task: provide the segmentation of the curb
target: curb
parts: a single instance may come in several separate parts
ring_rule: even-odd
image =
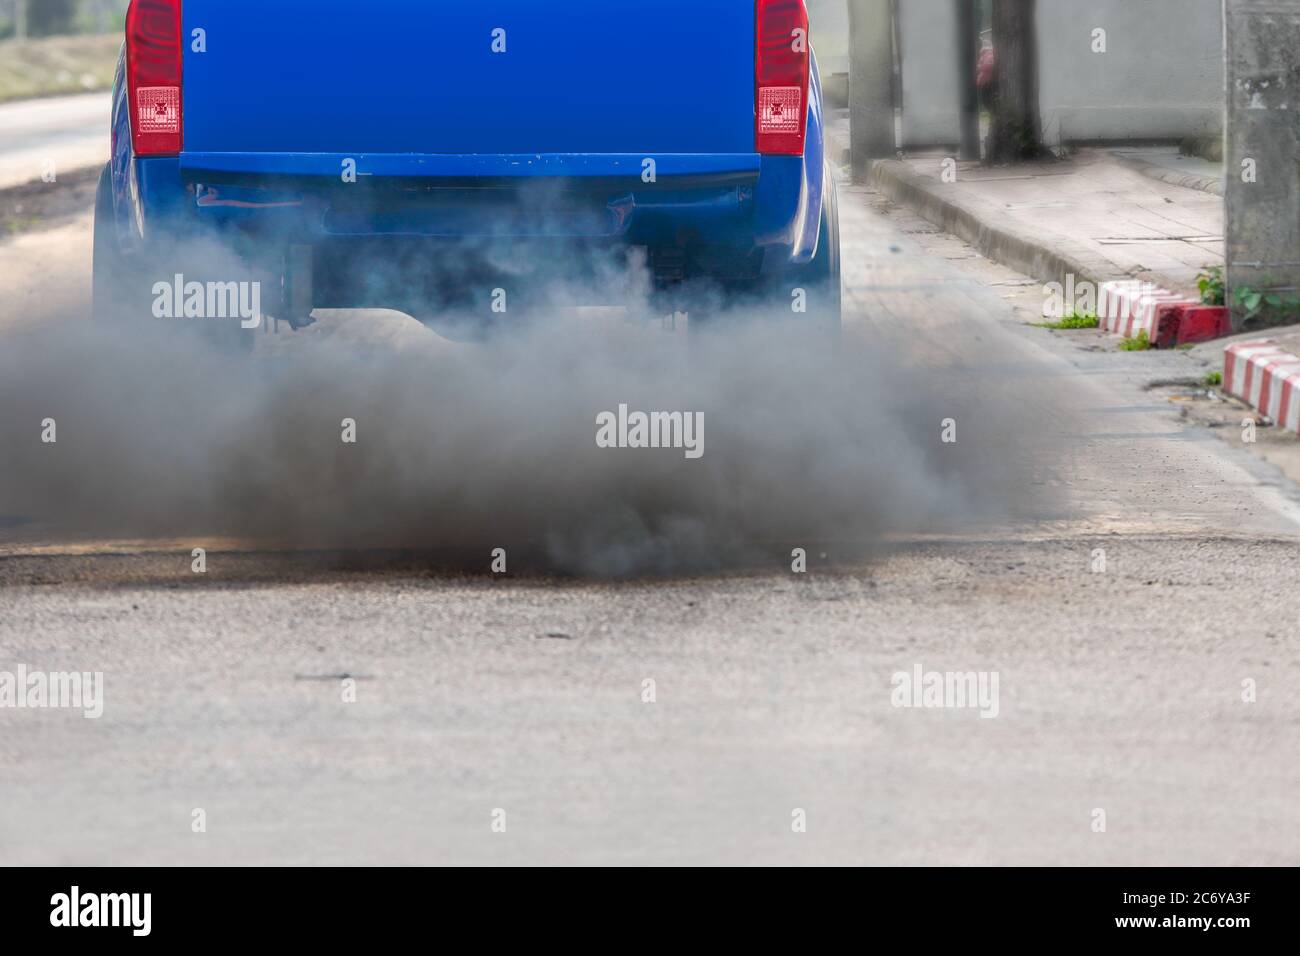
[[[835,117],[831,122],[827,123],[825,130],[827,145],[827,153],[833,164],[845,169],[851,167],[851,132],[849,121],[845,118]]]
[[[1112,281],[1105,277],[1114,266],[1082,245],[1072,249],[1067,241],[1049,246],[982,221],[979,214],[956,198],[942,194],[942,189],[898,160],[876,160],[870,168],[870,182],[888,198],[912,209],[926,220],[973,246],[982,255],[1045,283],[1090,282],[1098,291],[1097,313],[1101,328],[1130,339],[1145,331],[1153,347],[1165,348],[1205,341],[1231,334],[1230,312],[1226,308],[1205,306],[1199,301],[1136,279]]]
[[[1231,344],[1224,352],[1223,391],[1246,403],[1283,430],[1300,434],[1300,357],[1270,340],[1256,340]]]
[[[1185,173],[1147,162],[1139,158],[1112,152],[1112,157],[1122,164],[1148,178],[1171,185],[1204,192],[1222,197],[1225,193],[1225,185],[1221,179],[1193,173]]]
[[[1084,280],[1099,288],[1109,270],[1109,264],[1083,246],[1065,251],[1029,240],[1016,233],[990,225],[981,220],[979,214],[952,197],[946,196],[931,181],[916,174],[904,163],[894,160],[876,160],[870,168],[870,182],[890,199],[909,207],[931,223],[967,242],[983,255],[1040,281],[1066,283],[1071,274],[1076,284]]]

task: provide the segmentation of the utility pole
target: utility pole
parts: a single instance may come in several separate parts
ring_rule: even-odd
[[[1293,299],[1300,297],[1300,130],[1289,85],[1276,79],[1292,74],[1300,44],[1300,0],[1269,4],[1251,0],[1226,0],[1226,80],[1227,100],[1225,157],[1226,175],[1225,204],[1227,304],[1232,307],[1234,332],[1247,331],[1256,327],[1297,321]],[[1268,305],[1250,319],[1232,293],[1250,288],[1282,304]]]
[[[872,159],[894,157],[896,150],[896,124],[893,82],[893,64],[894,19],[892,0],[849,0],[850,30],[850,76],[851,158],[853,181],[866,181]]]
[[[977,0],[954,0],[957,7],[957,39],[960,105],[961,103],[961,134],[959,158],[963,160],[977,160],[981,159],[979,109],[977,83],[977,48],[979,40],[975,6]]]

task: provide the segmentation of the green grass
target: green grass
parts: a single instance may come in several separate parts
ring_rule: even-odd
[[[1088,314],[1074,312],[1054,322],[1038,323],[1037,327],[1056,330],[1094,329],[1099,327],[1099,318],[1094,314]]]
[[[15,235],[36,228],[41,224],[42,220],[37,217],[24,217],[6,220],[3,223],[5,232],[10,235]]]
[[[1120,344],[1119,348],[1124,351],[1141,351],[1148,350],[1152,347],[1146,330],[1141,330],[1136,337],[1124,339]]]
[[[1215,387],[1222,385],[1222,373],[1217,371],[1208,373],[1205,377],[1203,381],[1206,386]]]
[[[0,41],[0,102],[100,90],[111,88],[122,39],[121,34],[64,36],[30,39],[22,43],[12,40]]]

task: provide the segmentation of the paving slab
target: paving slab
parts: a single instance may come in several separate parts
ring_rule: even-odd
[[[1224,262],[1224,211],[1221,196],[1151,178],[1106,149],[1084,149],[1070,158],[1001,168],[961,162],[939,153],[878,161],[872,169],[872,181],[892,199],[909,204],[933,222],[969,241],[985,254],[1045,282],[1064,282],[1068,274],[1097,284],[1118,279],[1138,279],[1181,294],[1195,295],[1198,273]]]

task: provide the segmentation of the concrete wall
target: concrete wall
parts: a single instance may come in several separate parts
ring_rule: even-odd
[[[837,74],[847,75],[849,71],[849,25],[847,0],[808,0],[811,39],[824,79]]]
[[[960,141],[960,127],[955,0],[904,0],[899,5],[899,24],[902,78],[902,141],[904,148],[936,145],[953,146]]]
[[[1222,131],[1224,100],[1222,0],[1039,0],[1040,90],[1045,141],[1050,145],[1091,140],[1174,139],[1197,135],[1216,135]],[[1093,53],[1094,29],[1105,29],[1106,53]]]
[[[1040,91],[1045,141],[1050,145],[1101,140],[1170,139],[1221,134],[1223,127],[1223,0],[1037,0],[1040,53]],[[959,131],[954,0],[903,0],[899,7],[902,62],[903,142],[908,147],[949,146],[959,141]],[[1094,29],[1106,30],[1106,53],[1092,52]]]

